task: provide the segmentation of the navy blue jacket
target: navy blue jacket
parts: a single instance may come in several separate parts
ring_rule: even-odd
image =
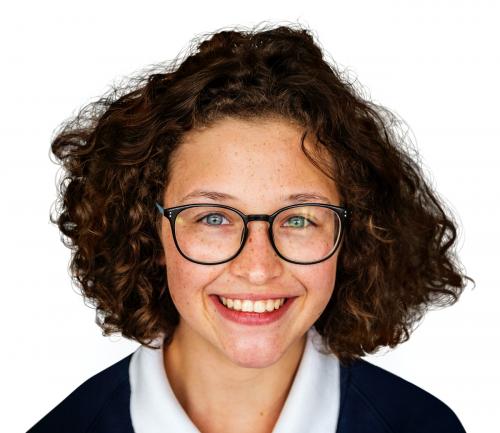
[[[338,423],[336,433],[465,433],[464,429],[454,412],[442,401],[408,381],[362,359],[358,359],[350,366],[340,366],[340,409]],[[85,381],[30,429],[27,433],[134,433],[130,415],[130,386],[128,370],[131,354]]]

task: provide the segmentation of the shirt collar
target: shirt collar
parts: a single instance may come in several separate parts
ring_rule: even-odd
[[[286,401],[272,433],[315,433],[336,432],[340,401],[340,372],[338,358],[332,354],[325,354],[320,335],[312,326],[307,334],[306,346]],[[187,415],[175,396],[169,383],[163,366],[163,336],[159,336],[152,344],[160,349],[152,349],[146,346],[141,346],[133,353],[129,368],[129,376],[131,388],[130,409],[133,428],[136,433],[163,433],[167,432],[200,433]]]

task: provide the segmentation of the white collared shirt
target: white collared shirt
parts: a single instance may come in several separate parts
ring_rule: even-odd
[[[274,429],[272,433],[332,433],[336,431],[340,400],[340,371],[338,359],[334,354],[327,355],[320,352],[322,346],[321,337],[313,327],[308,331],[306,345],[295,378]],[[135,433],[200,433],[181,406],[173,392],[164,369],[163,356],[163,337],[159,337],[152,343],[156,346],[160,345],[160,349],[152,349],[142,345],[133,353],[129,369],[129,374],[131,390],[130,405],[131,420]]]

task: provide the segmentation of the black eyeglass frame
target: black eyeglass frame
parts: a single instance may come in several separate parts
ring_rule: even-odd
[[[190,204],[166,208],[162,207],[157,201],[156,206],[160,213],[169,220],[175,245],[180,254],[189,261],[199,264],[208,265],[213,265],[225,263],[235,258],[242,250],[246,242],[248,235],[248,229],[247,224],[251,221],[266,221],[269,223],[268,232],[269,238],[272,246],[277,255],[284,260],[290,263],[308,265],[322,262],[330,258],[337,250],[340,245],[345,232],[345,229],[350,219],[352,212],[347,208],[340,206],[322,203],[303,203],[290,205],[279,209],[270,215],[266,214],[252,214],[248,215],[233,207],[221,204],[211,204],[207,203],[199,204]],[[234,255],[227,259],[219,262],[208,263],[197,261],[185,255],[182,251],[177,242],[175,231],[175,222],[179,213],[184,210],[193,207],[219,207],[228,209],[237,213],[244,220],[243,236],[240,247]],[[319,260],[311,262],[299,262],[291,260],[283,256],[277,248],[274,241],[272,228],[273,222],[279,213],[291,208],[307,206],[314,206],[326,207],[333,210],[340,217],[340,226],[337,244],[330,254]]]

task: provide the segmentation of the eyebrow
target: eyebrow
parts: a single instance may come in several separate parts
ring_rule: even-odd
[[[207,198],[214,201],[218,201],[237,200],[237,197],[229,194],[215,191],[196,190],[184,196],[181,200],[183,202],[189,199],[196,198]],[[307,192],[303,192],[299,193],[291,194],[286,197],[281,197],[284,201],[289,202],[311,202],[324,201],[328,203],[330,202],[330,199],[323,195],[315,193]]]

